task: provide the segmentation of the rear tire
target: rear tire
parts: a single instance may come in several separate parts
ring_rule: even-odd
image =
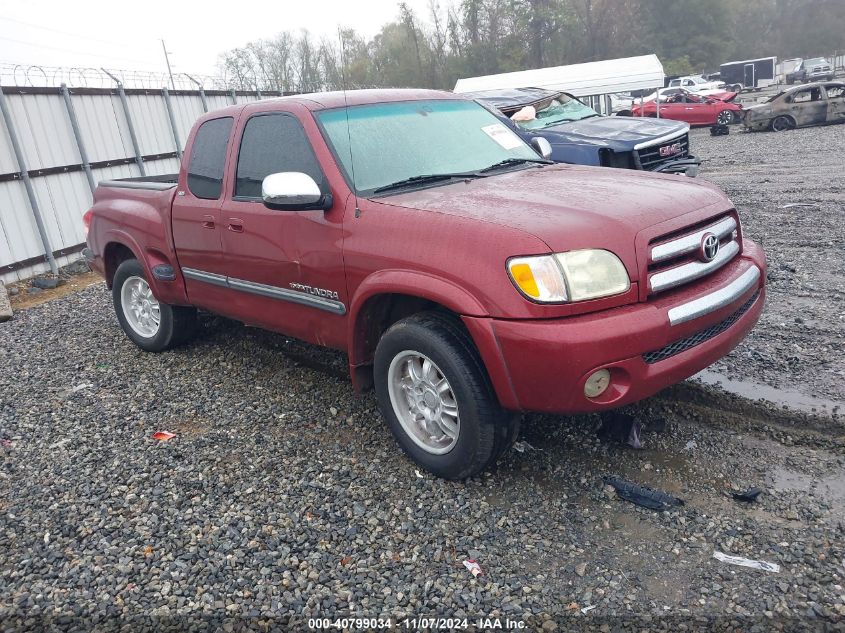
[[[781,115],[773,119],[770,125],[770,129],[775,132],[780,132],[792,129],[795,127],[794,121],[788,116]]]
[[[159,302],[153,295],[143,268],[137,259],[129,259],[120,264],[115,274],[112,287],[113,303],[118,320],[126,335],[140,348],[149,352],[158,352],[170,349],[190,339],[196,330],[196,310],[190,307],[172,306]]]
[[[498,403],[482,361],[469,335],[455,318],[438,312],[423,312],[397,322],[381,337],[375,353],[374,372],[375,388],[380,409],[401,449],[415,462],[438,477],[457,481],[478,474],[492,464],[517,439],[519,416],[504,411]]]

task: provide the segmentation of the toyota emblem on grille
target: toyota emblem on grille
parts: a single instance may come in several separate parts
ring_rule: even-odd
[[[702,237],[700,249],[700,258],[706,262],[712,261],[718,253],[720,246],[720,242],[716,235],[709,233],[705,233]]]

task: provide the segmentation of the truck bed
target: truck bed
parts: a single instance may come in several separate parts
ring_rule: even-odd
[[[135,177],[100,181],[98,184],[101,187],[156,190],[160,191],[170,189],[176,186],[178,182],[178,174],[164,174],[166,175]]]

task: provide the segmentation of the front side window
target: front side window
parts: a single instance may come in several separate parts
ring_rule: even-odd
[[[509,159],[538,160],[537,154],[498,118],[475,101],[443,99],[381,103],[320,111],[316,116],[347,177],[360,195],[370,195],[377,189],[404,179],[425,175],[477,171]]]
[[[213,200],[219,199],[221,193],[226,157],[226,152],[233,122],[232,117],[225,117],[206,121],[199,128],[194,139],[187,174],[187,185],[192,194],[198,198]]]
[[[793,103],[802,103],[816,101],[821,101],[821,92],[819,88],[813,88],[813,89],[801,91],[795,94],[793,98]]]
[[[261,199],[262,184],[265,177],[271,174],[281,172],[301,172],[311,176],[320,187],[324,189],[324,177],[310,142],[298,119],[291,115],[281,113],[256,115],[249,119],[244,129],[239,152],[234,197],[239,198]]]

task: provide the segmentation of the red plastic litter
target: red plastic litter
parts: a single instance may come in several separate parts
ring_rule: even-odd
[[[175,434],[167,431],[156,431],[151,437],[156,440],[163,441],[167,441],[177,436]]]

